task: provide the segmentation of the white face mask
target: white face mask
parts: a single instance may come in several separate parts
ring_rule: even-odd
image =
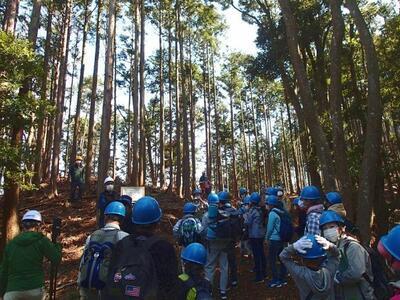
[[[106,191],[113,191],[114,189],[114,185],[110,184],[108,185],[106,185]]]
[[[339,232],[337,227],[332,227],[334,228],[328,228],[330,229],[323,230],[323,236],[328,240],[333,243],[336,243],[338,241],[339,237]]]

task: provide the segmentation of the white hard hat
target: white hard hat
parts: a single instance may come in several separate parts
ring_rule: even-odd
[[[42,218],[41,213],[36,210],[28,210],[23,216],[22,221],[35,221],[42,222]]]
[[[114,182],[114,179],[112,177],[108,176],[104,181],[104,184],[107,184],[109,182]]]

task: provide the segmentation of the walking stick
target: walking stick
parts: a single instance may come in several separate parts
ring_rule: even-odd
[[[55,300],[56,298],[57,277],[57,265],[52,264],[51,262],[50,282],[50,289],[49,294],[50,292],[50,300]],[[53,219],[52,230],[52,234],[51,239],[53,243],[56,243],[57,239],[60,234],[61,230],[61,219],[56,217],[54,218]]]

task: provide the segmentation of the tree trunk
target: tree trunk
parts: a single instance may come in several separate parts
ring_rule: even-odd
[[[172,95],[173,91],[172,84],[172,35],[171,28],[172,26],[170,22],[168,30],[168,79],[169,113],[169,168],[169,181],[168,192],[172,192],[174,185],[173,159],[173,148],[174,150],[173,143],[173,102]]]
[[[230,117],[231,141],[232,162],[232,184],[233,188],[232,189],[232,193],[234,198],[238,198],[238,191],[237,176],[236,163],[235,144],[234,125],[234,121],[233,100],[233,96],[231,93],[230,98]]]
[[[18,12],[19,6],[19,0],[8,0],[7,3],[6,9],[3,21],[3,30],[8,33],[14,35],[17,19]]]
[[[110,0],[109,5],[108,16],[107,39],[105,62],[104,92],[103,108],[101,126],[100,144],[98,173],[97,194],[101,193],[103,189],[103,181],[108,175],[109,171],[110,149],[111,114],[113,93],[113,76],[114,56],[115,46],[114,42],[116,15],[116,0]]]
[[[222,170],[221,155],[220,126],[219,115],[217,101],[217,90],[215,76],[214,54],[215,53],[211,52],[211,68],[212,72],[213,100],[215,118],[216,144],[215,154],[216,164],[216,168],[217,186],[219,191],[223,191]]]
[[[329,89],[329,93],[333,133],[334,155],[335,159],[336,175],[339,190],[343,193],[344,203],[346,206],[347,216],[350,220],[354,220],[354,192],[352,187],[353,185],[349,173],[346,152],[346,145],[344,136],[343,125],[342,107],[343,99],[342,94],[341,71],[342,44],[344,33],[344,22],[341,11],[341,1],[334,0],[330,0],[330,4],[332,15],[333,32],[330,53],[331,64],[330,65],[331,83]]]
[[[185,65],[184,50],[184,39],[183,30],[179,19],[180,26],[179,27],[180,58],[181,80],[182,108],[183,124],[183,165],[182,169],[183,181],[183,190],[185,199],[190,199],[191,195],[190,184],[190,175],[191,177],[190,167],[189,139],[188,120],[188,106],[187,83],[186,79],[188,74],[187,69]]]
[[[30,24],[28,30],[28,39],[31,43],[32,44],[32,48],[35,49],[36,45],[38,31],[40,26],[40,18],[41,14],[42,0],[34,0],[33,2],[33,6],[31,16]]]
[[[179,52],[178,45],[178,36],[180,25],[180,5],[178,0],[176,3],[176,15],[175,30],[176,34],[175,43],[175,65],[176,69],[175,73],[176,79],[175,85],[176,107],[176,167],[176,193],[180,198],[182,195],[182,171],[181,150],[181,116],[180,112],[181,110],[180,100],[179,81],[180,76],[179,67],[179,60],[178,56]]]
[[[204,110],[203,108],[204,114],[205,135],[206,143],[206,173],[208,178],[210,179],[211,169],[211,163],[210,144],[209,134],[208,117],[208,103],[207,94],[208,96],[207,89],[207,74],[206,74],[208,62],[208,55],[204,48],[208,46],[204,46],[203,51],[203,90]]]
[[[49,76],[49,63],[51,56],[51,48],[52,26],[53,8],[52,4],[49,4],[48,9],[47,23],[46,30],[46,36],[44,54],[44,61],[43,68],[44,72],[43,76],[43,80],[41,84],[40,95],[41,102],[44,103],[47,101],[47,87]],[[33,182],[36,186],[40,185],[42,178],[42,166],[44,150],[45,134],[45,124],[46,114],[38,114],[38,131],[36,139],[36,145]]]
[[[141,0],[140,3],[140,144],[139,167],[139,185],[144,187],[146,176],[146,151],[145,120],[145,81],[144,77],[145,61],[145,1]]]
[[[71,18],[72,0],[66,0],[65,11],[63,22],[63,28],[61,36],[60,59],[60,63],[58,80],[57,89],[57,95],[56,104],[57,102],[56,116],[54,130],[54,138],[52,163],[51,176],[51,196],[58,196],[57,184],[59,172],[59,165],[60,147],[62,136],[63,114],[64,108],[66,77],[67,69],[68,53],[70,37],[71,26],[70,25]]]
[[[189,42],[189,85],[190,119],[190,123],[191,145],[191,172],[192,170],[191,177],[191,190],[195,189],[196,185],[196,153],[195,134],[196,124],[195,126],[196,121],[195,117],[196,109],[196,102],[195,98],[193,94],[193,79],[192,56],[192,52],[191,50],[192,46],[192,41],[190,37]]]
[[[117,59],[116,50],[114,52],[114,64],[113,68],[114,76],[113,81],[114,79],[113,100],[113,148],[112,167],[113,165],[112,173],[112,177],[115,178],[116,174],[117,164],[116,166],[117,155],[116,157],[117,149],[117,137],[118,133],[117,122]],[[115,49],[117,49],[116,33],[114,36],[114,45]],[[116,26],[116,21],[114,24],[115,28]],[[115,33],[116,31],[116,27],[114,31]]]
[[[163,61],[163,48],[162,37],[163,15],[162,11],[163,7],[163,2],[164,1],[160,0],[159,7],[159,50],[160,54],[159,65],[159,70],[160,106],[160,122],[159,126],[160,130],[160,142],[159,140],[160,148],[160,187],[162,191],[165,186],[165,147],[164,142],[165,144],[164,137],[164,81],[163,74],[164,70]]]
[[[293,193],[293,187],[290,169],[289,161],[289,157],[287,148],[287,144],[285,127],[283,117],[283,108],[281,107],[280,111],[282,126],[282,135],[283,151],[284,155],[283,166],[286,171],[287,181],[288,185],[286,185],[286,187],[291,194]]]
[[[139,81],[138,77],[139,61],[139,41],[140,37],[139,16],[139,0],[135,0],[134,5],[135,14],[134,18],[135,24],[135,31],[134,60],[133,71],[131,76],[134,84],[133,89],[133,132],[132,149],[133,157],[132,161],[133,165],[132,170],[132,177],[131,181],[134,186],[139,186],[139,134],[138,136],[139,128],[138,124],[139,120]]]
[[[82,98],[82,93],[84,80],[85,66],[85,54],[89,20],[89,0],[84,0],[84,20],[83,25],[82,48],[81,53],[80,74],[78,86],[78,91],[76,107],[74,122],[74,130],[73,137],[72,152],[70,158],[70,163],[74,162],[78,153],[77,144],[77,140],[79,135],[80,125],[80,114]],[[82,149],[79,150],[82,152]]]
[[[260,189],[262,185],[262,180],[260,170],[261,172],[260,157],[259,144],[258,135],[258,131],[256,121],[256,111],[254,103],[252,88],[251,84],[250,86],[250,99],[252,112],[252,116],[253,128],[255,140],[256,154],[256,165],[257,179],[258,189]]]
[[[365,52],[368,75],[368,90],[367,103],[368,107],[367,114],[367,126],[365,136],[364,149],[359,180],[358,207],[357,212],[358,213],[357,222],[361,232],[361,236],[364,244],[368,244],[370,237],[371,216],[372,210],[373,200],[375,196],[377,177],[377,173],[380,172],[378,162],[381,145],[382,125],[382,106],[380,90],[379,68],[377,56],[373,40],[366,23],[355,0],[346,0],[346,6],[349,10],[359,32],[360,37],[360,41]]]
[[[244,148],[244,153],[246,168],[246,185],[249,190],[253,190],[251,177],[250,175],[250,171],[249,154],[247,146],[245,131],[245,125],[244,120],[243,105],[241,99],[240,100],[240,121],[241,125],[240,126],[241,134],[241,138]]]
[[[305,67],[298,51],[298,47],[299,45],[297,36],[299,31],[293,14],[290,7],[289,0],[279,0],[285,23],[286,33],[289,52],[299,87],[302,102],[304,109],[304,116],[307,122],[313,140],[316,146],[316,150],[320,163],[324,181],[324,188],[330,190],[335,189],[335,182],[333,169],[328,142],[325,134],[318,119],[312,99],[312,95]]]
[[[96,34],[95,51],[93,71],[91,91],[90,102],[89,124],[88,127],[88,137],[86,159],[86,166],[85,181],[88,185],[90,182],[91,175],[93,171],[92,160],[93,162],[93,147],[94,133],[95,115],[95,111],[97,96],[98,75],[98,71],[100,48],[100,39],[101,41],[100,32],[100,26],[102,7],[102,0],[97,0],[97,6],[96,29]]]

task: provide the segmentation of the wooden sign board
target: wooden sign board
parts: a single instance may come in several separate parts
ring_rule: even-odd
[[[145,196],[145,187],[124,186],[123,186],[121,188],[120,195],[127,195],[131,197],[132,199],[132,203],[134,203],[140,198]]]

